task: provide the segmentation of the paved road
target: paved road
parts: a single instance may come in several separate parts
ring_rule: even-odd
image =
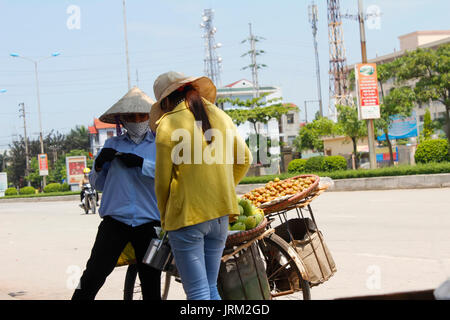
[[[312,298],[324,299],[435,288],[450,276],[450,188],[439,189],[345,192],[326,192],[312,203],[318,225],[322,230],[338,267],[338,272],[327,283],[312,289]],[[90,253],[100,219],[97,215],[84,215],[74,201],[7,203],[0,201],[0,251],[1,255],[0,276],[0,299],[46,299],[69,299],[73,292],[72,288],[83,269]],[[115,270],[97,296],[98,299],[122,299],[122,290],[126,269],[122,267]],[[185,299],[181,285],[176,284],[169,295],[169,299]]]

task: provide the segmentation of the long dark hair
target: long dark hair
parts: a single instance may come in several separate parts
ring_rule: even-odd
[[[191,84],[186,84],[188,85],[183,86],[176,90],[167,97],[161,101],[161,108],[164,112],[168,112],[173,110],[183,98],[189,109],[193,114],[196,121],[201,121],[203,134],[209,129],[211,129],[211,125],[207,114],[205,108],[205,106],[199,93]],[[207,140],[208,144],[212,141]]]

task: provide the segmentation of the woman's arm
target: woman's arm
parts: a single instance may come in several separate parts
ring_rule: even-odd
[[[242,179],[246,174],[253,160],[251,153],[247,145],[240,135],[234,126],[234,164],[233,166],[234,180],[236,187]]]
[[[155,190],[157,201],[158,207],[161,217],[162,222],[165,216],[167,201],[169,197],[170,189],[170,185],[172,178],[172,173],[173,163],[171,158],[171,154],[172,150],[170,136],[165,134],[162,130],[158,130],[156,137],[156,148],[155,179]]]

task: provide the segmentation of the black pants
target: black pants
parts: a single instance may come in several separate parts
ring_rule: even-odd
[[[100,224],[98,230],[97,236],[84,272],[80,280],[79,289],[76,289],[71,300],[94,300],[96,295],[104,283],[107,277],[114,269],[118,259],[122,251],[128,242],[131,242],[136,254],[138,273],[141,284],[143,299],[160,300],[160,280],[161,272],[141,262],[145,254],[151,239],[157,237],[154,227],[160,224],[157,222],[147,223],[136,227],[132,227],[118,221],[108,216],[106,216]]]

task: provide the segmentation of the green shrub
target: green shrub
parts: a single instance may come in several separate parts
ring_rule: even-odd
[[[305,159],[295,159],[288,163],[288,172],[291,173],[301,173],[305,171],[305,165],[307,160]]]
[[[34,194],[36,193],[35,188],[30,186],[26,186],[28,187],[24,187],[19,190],[19,194],[21,195],[25,195]]]
[[[70,185],[66,183],[63,183],[61,186],[61,192],[66,192],[71,190],[70,187]]]
[[[438,139],[434,140],[425,140],[419,144],[415,153],[415,162],[420,163],[441,162],[448,161],[450,156],[449,153],[449,142],[445,139]]]
[[[13,187],[8,188],[5,192],[5,196],[9,196],[16,195],[18,194],[17,189]]]
[[[57,183],[50,183],[44,187],[44,193],[60,192],[61,190],[61,184]]]
[[[332,172],[330,171],[346,170],[347,168],[347,163],[346,159],[342,156],[328,156],[323,159],[322,170],[323,171],[327,171]]]
[[[322,171],[323,166],[324,158],[323,156],[316,156],[314,157],[308,158],[305,164],[305,171],[309,173],[311,172],[315,172]]]

